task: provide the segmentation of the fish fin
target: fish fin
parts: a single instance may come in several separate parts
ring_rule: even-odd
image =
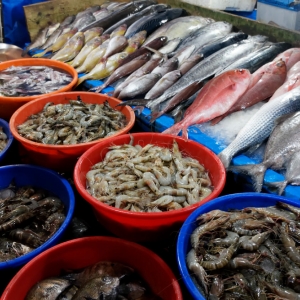
[[[160,57],[164,57],[164,54],[160,52],[159,51],[154,49],[147,46],[143,46],[143,48],[145,48],[150,51],[156,54]]]
[[[263,184],[264,178],[265,173],[267,168],[266,167],[264,164],[250,164],[248,165],[233,166],[229,167],[230,172],[231,171],[237,171],[244,174],[249,175],[251,176],[253,183],[254,190],[257,192],[261,192]]]
[[[286,180],[282,181],[276,182],[267,182],[266,185],[277,189],[277,193],[278,195],[282,195],[288,183],[288,181]]]
[[[137,112],[138,115],[140,115],[144,109],[146,107],[142,106],[136,106],[132,109],[136,112]]]
[[[217,124],[224,118],[225,118],[226,115],[223,115],[219,116],[215,118],[210,121],[210,126],[213,126]]]
[[[169,134],[177,136],[180,132],[182,128],[182,124],[180,122],[174,125],[162,132],[162,133],[167,134]]]

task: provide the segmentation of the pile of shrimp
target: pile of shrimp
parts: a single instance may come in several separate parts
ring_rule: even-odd
[[[0,152],[4,150],[8,142],[8,140],[7,136],[4,132],[2,127],[0,125]]]
[[[299,222],[300,208],[281,202],[277,202],[276,206],[261,208],[246,208],[240,211],[225,212],[220,210],[214,210],[202,215],[197,219],[200,224],[193,232],[191,236],[191,243],[192,247],[187,256],[187,265],[197,287],[207,299],[257,299],[261,300],[270,299],[300,299],[300,226]]]
[[[183,155],[179,149],[177,142],[174,140],[171,149],[149,144],[143,147],[139,145],[133,145],[133,141],[128,144],[110,147],[109,150],[103,160],[93,166],[86,176],[87,182],[87,191],[94,197],[100,201],[114,207],[135,212],[160,212],[174,210],[183,208],[201,201],[209,195],[213,189],[207,170],[200,164],[198,160]]]

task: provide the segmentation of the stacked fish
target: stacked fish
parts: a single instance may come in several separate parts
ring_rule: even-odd
[[[4,150],[7,144],[8,140],[7,136],[4,132],[2,127],[0,125],[0,152]]]

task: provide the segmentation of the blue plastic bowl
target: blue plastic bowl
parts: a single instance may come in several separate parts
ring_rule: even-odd
[[[63,236],[72,218],[75,204],[75,197],[71,186],[67,180],[57,173],[48,169],[31,165],[11,165],[0,167],[0,189],[8,187],[13,178],[17,186],[32,185],[47,190],[62,200],[65,206],[66,217],[63,223],[56,233],[52,237],[39,247],[29,253],[12,260],[0,263],[0,270],[20,267],[45,250],[57,244]]]
[[[226,211],[230,209],[242,209],[248,207],[266,207],[275,205],[278,200],[295,206],[300,207],[300,204],[298,200],[292,200],[281,196],[259,193],[237,193],[219,197],[204,204],[197,209],[192,213],[190,215],[183,224],[181,228],[177,242],[177,261],[182,278],[188,290],[194,299],[200,300],[204,300],[206,299],[194,284],[186,264],[186,257],[191,248],[190,241],[190,236],[198,225],[197,219],[199,216],[212,210],[218,209]]]
[[[2,127],[5,134],[6,134],[8,138],[8,142],[5,148],[1,151],[0,152],[0,164],[2,163],[7,155],[12,144],[14,140],[13,136],[9,128],[9,124],[5,121],[6,120],[0,119],[0,127]]]

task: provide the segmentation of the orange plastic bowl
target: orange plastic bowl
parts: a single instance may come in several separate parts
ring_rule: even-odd
[[[84,199],[91,204],[98,220],[104,227],[117,236],[133,241],[144,242],[160,240],[165,238],[173,232],[177,232],[184,221],[194,210],[203,204],[217,197],[221,192],[225,184],[226,174],[223,164],[213,152],[204,146],[196,142],[189,140],[187,141],[180,137],[158,133],[135,133],[130,135],[128,134],[104,141],[92,147],[81,156],[76,164],[74,171],[74,180],[77,190]],[[110,146],[128,144],[132,136],[134,140],[134,144],[138,144],[144,146],[150,143],[160,146],[172,148],[174,138],[179,145],[179,149],[186,154],[198,160],[207,169],[214,188],[213,192],[206,198],[202,201],[185,208],[173,211],[152,213],[132,212],[116,208],[105,204],[90,195],[86,190],[86,175],[93,165],[101,161],[105,156]]]
[[[15,66],[15,67],[19,66],[44,66],[58,68],[70,74],[74,78],[69,84],[58,90],[47,94],[47,95],[58,94],[56,93],[71,91],[76,84],[78,80],[78,75],[75,69],[71,66],[67,64],[62,62],[49,59],[25,58],[22,59],[12,60],[4,62],[1,62],[0,67],[0,72],[10,67]],[[24,104],[44,95],[34,95],[36,96],[20,97],[8,97],[0,96],[0,118],[4,119],[9,120],[11,116],[18,108]]]
[[[55,246],[37,256],[24,266],[12,279],[4,291],[1,300],[24,299],[32,286],[41,280],[53,276],[58,276],[62,270],[73,270],[80,269],[101,261],[112,261],[124,264],[132,268],[145,280],[152,292],[158,295],[164,300],[182,300],[182,294],[178,283],[175,276],[165,262],[157,255],[148,249],[140,245],[131,242],[116,238],[108,237],[89,237],[72,240]]]
[[[110,139],[117,135],[121,135],[128,132],[133,127],[135,120],[135,115],[132,109],[128,106],[115,107],[122,101],[102,94],[87,92],[66,92],[43,97],[29,102],[18,109],[12,116],[9,123],[11,132],[18,142],[20,155],[24,162],[43,166],[57,171],[66,172],[73,172],[74,167],[78,158],[88,149],[102,140]],[[108,101],[111,106],[122,112],[125,116],[128,124],[122,129],[112,136],[90,142],[73,145],[52,145],[39,143],[31,141],[18,134],[17,126],[25,122],[30,115],[41,112],[46,103],[51,102],[55,104],[67,104],[71,99],[76,100],[78,96],[86,103],[95,103],[100,104],[106,101]]]

